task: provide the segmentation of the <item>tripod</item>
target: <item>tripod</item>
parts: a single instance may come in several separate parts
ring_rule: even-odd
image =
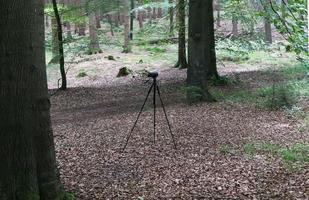
[[[122,151],[123,152],[124,152],[132,135],[133,132],[136,125],[143,110],[149,96],[153,88],[153,102],[154,114],[153,118],[154,122],[154,128],[153,126],[154,132],[153,131],[154,144],[156,141],[156,92],[157,92],[162,106],[167,123],[175,149],[176,149],[176,143],[171,128],[166,112],[165,108],[161,95],[159,87],[157,84],[157,82],[156,78],[158,77],[158,73],[156,72],[152,72],[148,74],[148,78],[149,77],[153,78],[153,82],[149,90],[142,106],[139,112],[136,120],[127,137],[125,145]]]

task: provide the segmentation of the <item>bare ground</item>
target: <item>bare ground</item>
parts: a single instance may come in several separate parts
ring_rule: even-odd
[[[158,120],[157,124],[156,145],[153,141],[152,107],[149,101],[125,152],[120,153],[130,128],[133,124],[148,89],[149,85],[142,82],[146,79],[139,76],[114,79],[119,66],[115,62],[115,67],[107,74],[98,73],[97,78],[94,82],[87,77],[65,92],[59,92],[52,96],[52,119],[55,138],[57,158],[62,180],[66,189],[74,193],[78,199],[137,199],[141,197],[148,199],[309,199],[309,168],[308,164],[294,170],[287,168],[279,156],[265,153],[258,153],[252,156],[245,154],[243,148],[246,143],[258,141],[274,143],[284,145],[290,145],[299,142],[309,142],[309,132],[299,132],[299,122],[293,118],[289,118],[281,111],[270,111],[249,106],[219,102],[211,104],[203,103],[191,106],[187,105],[179,88],[185,81],[186,71],[155,66],[161,71],[160,86],[177,144],[177,150],[173,149],[172,143],[161,107],[159,106],[157,116]],[[267,76],[261,72],[256,75],[255,79],[244,79],[252,76],[247,73],[238,73],[238,76],[255,85]],[[228,153],[224,153],[219,149],[226,144],[231,148]],[[228,74],[235,73],[220,67],[221,74]]]

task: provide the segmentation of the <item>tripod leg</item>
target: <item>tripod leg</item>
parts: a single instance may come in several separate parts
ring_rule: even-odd
[[[171,128],[166,112],[165,107],[163,101],[161,97],[161,93],[160,92],[159,87],[160,86],[156,85],[156,90],[157,88],[159,98],[164,112],[166,120],[168,125],[169,131],[171,135],[173,142],[175,150],[176,148],[177,150],[176,144],[176,140],[175,142],[174,136],[172,132]]]
[[[141,114],[146,103],[151,91],[154,86],[154,84],[152,84],[150,88],[143,104],[139,112],[136,120],[134,124],[129,133],[128,137],[127,137],[125,145],[122,151],[123,153],[126,148],[130,138],[135,127]]]
[[[156,141],[155,140],[156,123],[156,91],[157,83],[156,85],[156,80],[155,78],[153,83],[154,85],[153,101],[154,115],[154,131],[153,135],[154,139],[154,145]]]

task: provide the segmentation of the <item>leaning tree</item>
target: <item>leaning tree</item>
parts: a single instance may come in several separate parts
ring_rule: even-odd
[[[44,22],[43,1],[31,0],[13,0],[9,1],[5,0],[0,0],[0,69],[0,200],[15,200],[23,199],[27,200],[46,199],[51,200],[58,199],[62,199],[62,195],[58,172],[56,167],[54,146],[50,115],[50,103],[47,90],[46,70],[45,65],[44,34]]]
[[[207,89],[208,84],[210,79],[218,79],[219,77],[217,70],[216,62],[215,43],[214,30],[214,26],[213,7],[212,0],[189,0],[189,30],[188,53],[188,62],[187,83],[189,87],[194,87],[200,89],[200,91],[195,91],[200,93],[202,99],[200,100],[213,101],[213,99],[209,93]]]

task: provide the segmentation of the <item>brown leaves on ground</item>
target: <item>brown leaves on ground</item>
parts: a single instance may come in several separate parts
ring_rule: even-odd
[[[179,88],[184,81],[185,72],[173,69],[165,71],[160,78],[163,98],[177,143],[177,150],[174,150],[162,110],[161,105],[157,110],[157,123],[156,144],[153,143],[153,126],[152,95],[148,102],[129,143],[125,153],[121,153],[126,137],[136,118],[138,112],[147,92],[149,85],[145,85],[141,79],[134,79],[125,84],[111,85],[94,88],[72,88],[65,92],[60,92],[52,97],[52,115],[57,155],[62,180],[66,189],[73,192],[78,199],[137,199],[141,196],[145,199],[309,199],[309,168],[308,164],[297,170],[292,170],[285,167],[280,157],[268,154],[245,155],[243,148],[246,143],[254,141],[262,141],[284,145],[288,145],[300,142],[308,142],[309,133],[298,132],[298,122],[286,117],[282,111],[269,111],[246,106],[224,103],[207,104],[203,103],[191,106],[185,104]],[[219,150],[225,145],[232,149],[225,153]],[[175,72],[181,74],[175,78]]]

